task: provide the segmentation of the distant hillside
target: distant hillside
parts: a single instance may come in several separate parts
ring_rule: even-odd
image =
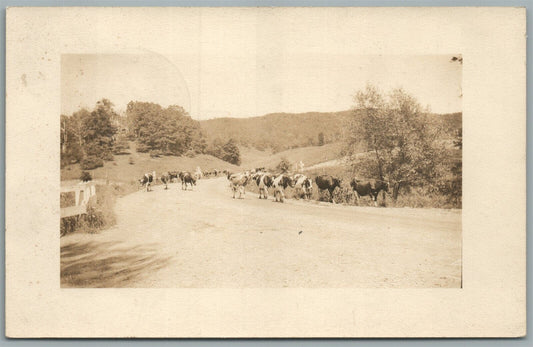
[[[268,149],[277,152],[293,148],[313,146],[319,145],[319,137],[322,132],[324,144],[339,142],[342,137],[342,132],[354,111],[345,111],[324,113],[314,112],[292,114],[290,113],[276,113],[258,117],[244,118],[217,118],[209,120],[200,121],[200,125],[209,140],[219,139],[225,142],[232,138],[241,146],[253,147],[262,151]],[[448,135],[452,134],[462,127],[462,113],[444,114],[445,115],[434,114],[434,116],[439,117]]]
[[[272,154],[268,152],[263,152],[250,148],[241,148],[242,163],[241,167],[252,169],[258,167],[264,167],[268,169],[273,169],[278,165],[282,158],[286,158],[292,164],[302,161],[306,167],[308,167],[320,163],[336,159],[341,158],[342,143],[338,142],[319,146],[305,147],[292,149]]]
[[[297,147],[312,146],[319,145],[319,134],[323,133],[323,144],[340,141],[345,122],[349,119],[351,111],[323,113],[314,112],[294,114],[286,113],[276,113],[258,117],[246,118],[217,118],[200,122],[202,129],[210,140],[217,138],[226,141],[232,138],[236,140],[238,144],[256,148],[260,150],[271,149],[275,152]]]

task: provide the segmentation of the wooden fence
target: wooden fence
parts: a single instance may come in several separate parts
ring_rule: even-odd
[[[90,182],[67,186],[61,186],[61,193],[67,193],[74,192],[75,196],[75,202],[74,206],[72,206],[61,208],[61,218],[73,216],[87,213],[87,205],[91,197],[96,196],[96,187],[94,182]]]

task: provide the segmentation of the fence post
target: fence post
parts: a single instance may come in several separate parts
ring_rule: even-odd
[[[78,188],[76,188],[75,191],[75,206],[78,206],[79,204],[80,189]]]

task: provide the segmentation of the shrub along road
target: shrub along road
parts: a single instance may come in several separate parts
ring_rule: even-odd
[[[74,233],[61,239],[61,283],[62,287],[281,287],[357,287],[364,288],[461,287],[461,211],[430,209],[403,209],[345,206],[314,202],[288,200],[284,203],[276,203],[271,200],[259,200],[256,194],[248,193],[244,199],[232,199],[228,181],[224,178],[199,180],[193,191],[183,191],[180,184],[170,184],[168,190],[156,185],[151,192],[140,191],[118,199],[116,206],[117,225],[97,234]]]

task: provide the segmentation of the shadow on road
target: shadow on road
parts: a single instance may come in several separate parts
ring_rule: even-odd
[[[168,264],[170,257],[160,256],[152,244],[139,245],[132,247],[117,246],[120,242],[98,242],[90,241],[69,244],[61,247],[61,288],[76,287],[128,287],[143,274],[148,274],[162,268]]]

